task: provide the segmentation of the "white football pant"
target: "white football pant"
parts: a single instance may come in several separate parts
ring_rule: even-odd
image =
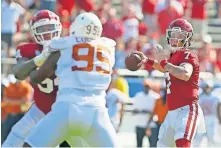
[[[32,104],[32,105],[30,108],[20,121],[17,122],[12,128],[10,133],[7,138],[4,142],[2,146],[3,147],[22,147],[25,139],[31,130],[45,115],[35,104]],[[68,142],[73,144],[71,145],[80,146],[84,145],[84,143],[80,137],[71,137]]]
[[[80,95],[75,94],[78,93],[74,91],[72,95],[62,95],[57,97],[57,99],[52,108],[52,111],[47,114],[34,128],[31,132],[29,136],[25,141],[26,142],[33,147],[52,147],[56,146],[65,140],[69,141],[70,137],[75,136],[80,136],[89,146],[94,147],[116,147],[116,133],[112,125],[108,115],[107,109],[104,102],[99,104],[100,100],[105,100],[105,98],[96,96],[88,96],[84,97],[84,94]],[[90,101],[94,99],[96,101]]]
[[[200,132],[198,133],[204,133],[205,131],[205,127],[204,122],[203,113],[199,105],[197,104],[191,104],[193,105],[189,105],[170,111],[169,111],[163,123],[160,128],[158,139],[159,137],[159,139],[157,143],[157,147],[171,147],[176,146],[175,142],[176,140],[184,138],[190,141],[194,138],[197,128],[199,128]]]

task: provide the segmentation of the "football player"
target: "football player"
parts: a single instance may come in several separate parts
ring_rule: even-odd
[[[180,147],[190,147],[192,139],[195,135],[197,128],[199,132],[205,132],[205,128],[203,120],[203,114],[201,109],[198,103],[198,95],[199,63],[198,58],[196,54],[188,48],[191,45],[193,33],[193,28],[191,24],[185,19],[175,19],[169,26],[167,30],[166,35],[167,42],[169,49],[164,49],[156,48],[158,52],[158,60],[154,60],[147,57],[141,52],[135,52],[142,57],[142,61],[140,64],[146,63],[151,66],[155,69],[165,73],[167,86],[167,102],[169,111],[167,115],[163,124],[161,125],[159,133],[159,138],[157,146],[162,147],[164,146],[169,147],[175,146]]]
[[[13,71],[17,79],[22,80],[26,79],[30,74],[31,72],[36,71],[38,67],[42,65],[49,55],[50,54],[45,47],[47,47],[52,39],[59,38],[62,30],[62,27],[58,16],[54,13],[48,10],[42,10],[37,12],[31,21],[30,20],[31,33],[36,42],[37,43],[29,43],[18,46],[16,56],[17,64],[13,67]],[[22,119],[17,123],[13,127],[10,133],[5,141],[2,146],[5,147],[21,147],[23,144],[25,139],[32,127],[50,111],[52,105],[55,101],[56,96],[58,80],[54,74],[47,78],[37,85],[32,83],[32,86],[34,90],[34,102],[28,111]]]
[[[56,74],[59,79],[59,89],[57,95],[56,101],[53,106],[51,111],[46,115],[44,119],[39,122],[30,133],[23,146],[42,147],[52,147],[67,139],[71,136],[79,136],[83,138],[90,147],[116,147],[116,133],[111,123],[105,104],[105,91],[108,87],[111,79],[112,68],[114,64],[115,41],[107,38],[101,38],[102,29],[102,25],[98,17],[92,13],[82,13],[75,19],[70,28],[70,36],[54,40],[50,43],[49,50],[53,52],[39,69],[39,70],[32,72],[30,76],[34,83],[39,83],[46,78],[51,76],[56,69]]]

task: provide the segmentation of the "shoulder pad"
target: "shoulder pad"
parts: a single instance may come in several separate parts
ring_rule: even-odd
[[[53,39],[52,38],[50,45],[48,46],[52,49],[62,49],[67,48],[70,44],[71,43],[70,40],[70,36],[66,37],[59,38]]]
[[[103,42],[108,45],[114,47],[116,46],[116,42],[113,40],[109,38],[105,37],[101,37],[102,42]]]

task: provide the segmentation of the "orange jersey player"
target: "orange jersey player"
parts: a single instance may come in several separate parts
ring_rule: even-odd
[[[167,37],[166,37],[169,48],[168,50],[157,47],[156,49],[158,54],[158,60],[154,60],[147,57],[141,52],[136,52],[141,56],[143,60],[140,64],[145,63],[151,66],[155,69],[165,73],[167,86],[167,102],[169,110],[165,120],[160,129],[159,135],[159,139],[157,145],[161,147],[162,146],[170,147],[174,146],[181,147],[190,147],[192,141],[198,128],[198,132],[205,132],[204,123],[203,114],[201,109],[198,103],[198,93],[199,67],[199,63],[197,55],[192,51],[188,49],[191,43],[193,34],[193,27],[187,20],[183,19],[175,19],[169,26],[167,30]]]

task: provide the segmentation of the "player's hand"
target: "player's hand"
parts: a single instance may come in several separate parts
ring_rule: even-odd
[[[138,51],[135,51],[131,54],[135,53],[133,54],[138,54],[141,58],[141,62],[137,65],[140,66],[145,63],[146,63],[147,59],[148,61],[148,57],[145,57],[147,56],[142,53],[143,52]]]
[[[41,54],[37,56],[34,58],[34,62],[37,67],[39,67],[44,64],[44,63],[51,53],[52,52],[50,52],[46,49],[44,49]]]
[[[169,59],[171,53],[169,49],[163,49],[163,47],[159,44],[158,44],[155,46],[156,58],[158,61],[158,62],[162,62],[160,61],[165,60]]]

